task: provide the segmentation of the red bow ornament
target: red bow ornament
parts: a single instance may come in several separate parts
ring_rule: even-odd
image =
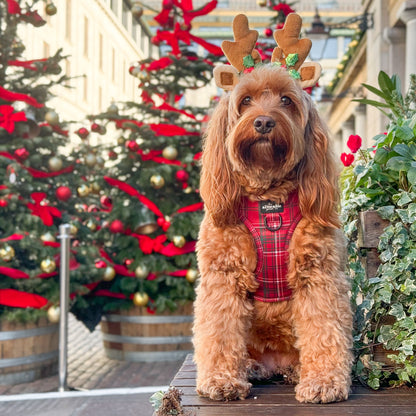
[[[56,207],[47,206],[43,199],[46,198],[46,194],[42,192],[35,192],[31,194],[31,198],[36,202],[34,203],[28,203],[27,206],[32,212],[32,216],[33,215],[40,217],[45,226],[49,226],[53,225],[53,217],[61,218],[62,214]]]
[[[27,121],[25,113],[22,111],[14,113],[14,108],[9,105],[0,105],[0,127],[4,128],[10,135],[14,131],[15,127],[15,123],[18,122]]]

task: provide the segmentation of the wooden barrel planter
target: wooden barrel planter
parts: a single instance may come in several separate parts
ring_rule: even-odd
[[[366,271],[366,277],[371,278],[376,276],[379,267],[381,263],[377,249],[380,237],[384,230],[390,223],[388,220],[382,219],[376,211],[369,211],[361,212],[359,217],[358,238],[358,247],[365,250],[366,254],[363,258],[363,264]],[[393,354],[397,354],[397,351],[384,349],[383,345],[378,344],[372,347],[372,360],[381,363],[386,367],[397,367],[397,364],[390,359],[388,355]],[[395,318],[392,316],[386,316],[381,319],[379,324],[391,325],[395,322]]]
[[[50,323],[46,318],[42,318],[36,323],[27,323],[25,324],[0,320],[0,385],[11,385],[34,381],[40,378],[46,377],[57,374],[58,368],[59,325]]]
[[[192,336],[193,308],[191,302],[175,311],[159,314],[149,314],[145,307],[135,307],[131,309],[105,315],[101,322],[101,328],[106,356],[112,359],[137,362],[174,361],[184,359],[186,355],[192,352]]]

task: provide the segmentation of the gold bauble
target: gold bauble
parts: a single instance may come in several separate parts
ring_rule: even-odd
[[[161,175],[157,174],[152,176],[151,175],[150,182],[152,187],[156,189],[159,189],[163,187],[165,183],[165,181],[163,177]]]
[[[186,280],[191,283],[194,283],[198,277],[198,271],[195,269],[188,269],[186,273]]]
[[[97,182],[92,182],[90,186],[91,193],[92,192],[94,193],[97,194],[101,191],[101,187],[99,183]]]
[[[48,319],[51,323],[58,323],[60,320],[60,307],[58,306],[50,306],[47,311],[47,315]]]
[[[63,166],[63,162],[62,161],[59,157],[53,156],[48,161],[48,165],[50,170],[54,172],[61,170]]]
[[[15,251],[13,247],[8,245],[5,245],[4,247],[0,249],[0,257],[2,260],[7,262],[12,260],[13,259],[15,255]]]
[[[77,188],[77,192],[80,197],[85,197],[89,195],[90,191],[89,185],[83,184]]]
[[[55,236],[50,232],[49,231],[42,235],[41,235],[40,239],[45,242],[55,242],[56,240]]]
[[[52,3],[50,3],[45,6],[45,11],[47,15],[51,16],[56,14],[57,12],[57,7]]]
[[[45,121],[47,121],[51,126],[55,126],[59,124],[59,114],[52,110],[50,111],[48,111],[45,115]]]
[[[74,205],[74,209],[75,208],[77,212],[81,213],[85,211],[84,206],[83,204],[79,203],[78,203]]]
[[[71,236],[75,236],[77,234],[78,230],[78,229],[74,224],[70,224],[70,232]]]
[[[113,103],[107,108],[107,112],[113,115],[119,114],[118,113],[118,108],[116,104],[114,103]]]
[[[266,7],[267,5],[267,0],[257,0],[257,5],[261,7]]]
[[[123,146],[126,140],[123,136],[121,136],[117,138],[117,144],[121,146]]]
[[[131,8],[131,12],[132,14],[135,19],[140,19],[138,18],[142,17],[144,11],[142,7],[137,3],[138,4],[133,4]]]
[[[189,186],[187,187],[182,191],[186,194],[188,194],[192,193],[193,190],[192,187]]]
[[[116,275],[115,269],[111,266],[107,266],[104,271],[103,278],[104,281],[109,281],[113,280]]]
[[[92,167],[96,165],[96,157],[94,153],[87,153],[84,160],[85,164],[89,167]]]
[[[139,306],[146,306],[149,301],[149,297],[146,293],[142,292],[137,292],[134,294],[133,301],[134,305]]]
[[[54,260],[50,258],[46,258],[48,259],[43,260],[40,265],[41,270],[46,273],[51,273],[55,271],[56,269],[56,264]]]
[[[87,221],[86,226],[92,231],[96,231],[97,227],[97,225],[94,221],[90,219],[90,220]]]
[[[175,147],[171,146],[167,146],[167,147],[163,149],[162,156],[167,159],[170,160],[175,160],[178,155],[178,151]]]
[[[172,240],[173,243],[176,247],[181,248],[185,245],[186,241],[187,240],[183,237],[185,236],[177,235],[173,237]]]
[[[146,279],[149,274],[149,272],[146,266],[142,265],[140,265],[136,267],[135,272],[136,277],[140,278],[141,279]]]
[[[104,167],[105,161],[102,157],[98,156],[96,158],[96,162],[99,167]]]

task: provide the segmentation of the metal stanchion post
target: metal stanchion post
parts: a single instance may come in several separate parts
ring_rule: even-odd
[[[70,232],[70,224],[62,224],[59,228],[61,243],[61,253],[60,276],[60,311],[59,334],[59,392],[63,392],[67,387],[67,359],[68,337],[68,323],[69,301],[69,267],[70,245],[70,241],[71,237]]]

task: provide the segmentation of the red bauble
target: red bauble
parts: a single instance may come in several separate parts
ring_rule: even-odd
[[[136,141],[132,140],[126,142],[126,147],[127,147],[129,151],[136,152],[139,150],[139,146]]]
[[[59,200],[63,201],[67,201],[72,196],[72,192],[71,189],[65,186],[61,186],[56,189],[56,196]]]
[[[101,130],[101,126],[97,123],[92,123],[91,126],[91,130],[94,132],[100,132]]]
[[[29,156],[29,152],[24,148],[20,148],[15,150],[14,154],[18,160],[22,161],[26,160]]]
[[[176,172],[176,179],[181,182],[186,182],[189,178],[189,173],[184,170],[180,170]]]
[[[112,206],[112,202],[111,198],[105,195],[104,195],[100,197],[100,201],[101,205],[107,208],[111,208]]]
[[[271,37],[273,34],[273,30],[270,28],[265,28],[264,31],[264,35],[267,37]]]
[[[3,207],[7,207],[9,203],[8,202],[7,200],[1,199],[0,200],[0,207],[3,208]]]
[[[119,233],[123,232],[124,228],[124,224],[119,220],[115,220],[109,225],[110,232],[115,233]]]
[[[118,158],[118,154],[114,151],[110,151],[108,154],[108,157],[112,160],[116,160]]]
[[[89,132],[86,128],[83,127],[81,128],[76,131],[76,133],[81,139],[86,139],[88,137],[89,133]]]

